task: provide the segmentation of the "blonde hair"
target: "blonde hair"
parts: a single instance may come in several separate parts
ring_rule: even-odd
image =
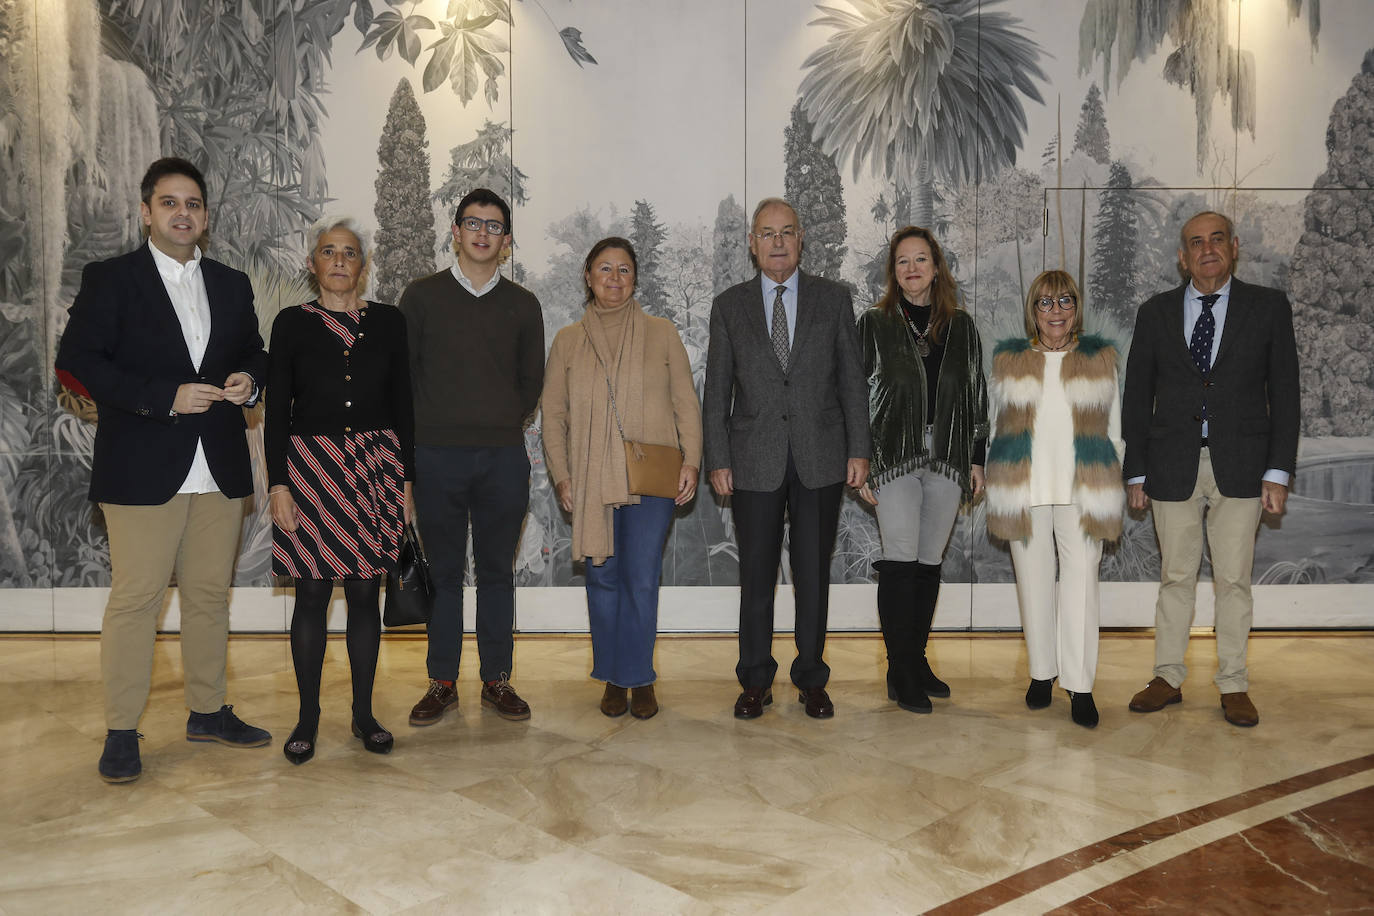
[[[1072,295],[1076,305],[1071,332],[1075,337],[1081,333],[1084,325],[1082,297],[1078,286],[1073,277],[1066,271],[1056,269],[1045,271],[1038,275],[1030,285],[1024,307],[1024,320],[1027,337],[1033,340],[1038,337],[1038,327],[1036,321],[1038,310],[1036,304],[1039,299],[1046,296],[1054,298],[1064,294]]]

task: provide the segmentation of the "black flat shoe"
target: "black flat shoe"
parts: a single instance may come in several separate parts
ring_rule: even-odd
[[[1046,708],[1051,704],[1053,679],[1038,680],[1033,678],[1025,696],[1025,702],[1028,707],[1033,710]]]
[[[1091,692],[1085,693],[1070,693],[1071,701],[1071,717],[1073,722],[1086,728],[1095,728],[1099,722],[1099,715]]]
[[[355,720],[352,724],[352,735],[361,740],[365,749],[370,752],[380,754],[390,753],[394,744],[394,736],[378,724],[374,722],[376,730],[365,734],[362,731]]]
[[[283,748],[283,754],[293,765],[300,765],[311,759],[314,755],[318,726],[311,730],[308,736],[304,733],[302,727],[299,723],[289,737]]]

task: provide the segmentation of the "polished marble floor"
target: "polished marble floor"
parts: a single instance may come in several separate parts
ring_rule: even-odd
[[[733,639],[664,637],[657,646],[661,714],[649,721],[602,717],[585,637],[522,637],[513,682],[534,710],[527,722],[507,722],[480,708],[471,670],[465,670],[459,707],[435,727],[411,729],[405,715],[424,687],[424,640],[390,635],[383,645],[377,692],[378,717],[398,734],[395,753],[368,755],[348,734],[347,663],[342,639],[330,642],[319,753],[299,769],[285,762],[279,748],[294,723],[296,701],[288,647],[283,637],[235,637],[231,645],[231,701],[244,718],[274,731],[271,748],[241,750],[187,743],[176,638],[159,641],[154,694],[141,726],[144,775],[131,785],[106,786],[94,771],[104,733],[96,638],[0,637],[0,913],[860,913],[1335,912],[1374,908],[1374,634],[1256,634],[1251,643],[1252,694],[1262,718],[1254,730],[1225,724],[1212,682],[1214,642],[1194,636],[1184,703],[1148,716],[1127,712],[1127,699],[1148,679],[1153,647],[1148,633],[1104,634],[1095,695],[1103,718],[1095,732],[1072,725],[1062,691],[1049,709],[1032,713],[1021,700],[1028,676],[1019,635],[942,635],[932,641],[933,662],[954,690],[928,717],[902,712],[884,698],[882,640],[867,636],[832,637],[827,650],[836,718],[810,721],[787,688],[759,721],[733,719]],[[785,672],[791,646],[781,638],[776,651]],[[466,642],[466,669],[475,669],[475,644]]]

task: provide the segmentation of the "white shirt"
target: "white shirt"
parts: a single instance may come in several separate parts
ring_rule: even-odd
[[[199,247],[195,247],[193,259],[184,264],[163,252],[149,241],[149,248],[182,329],[184,339],[193,365],[198,371],[205,354],[211,329],[211,316],[207,294],[200,266],[202,255]],[[203,493],[216,492],[220,489],[210,470],[202,442],[198,440],[195,455],[187,476],[177,493]],[[223,385],[224,380],[209,380],[210,384]]]
[[[1062,365],[1067,351],[1044,352],[1045,361],[1042,395],[1037,405],[1031,441],[1032,445],[1029,486],[1031,506],[1072,504],[1076,465],[1074,439],[1073,413],[1062,380]],[[1114,444],[1119,460],[1125,450],[1120,428],[1119,388],[1113,384],[1113,401],[1109,407],[1107,437]]]
[[[501,279],[499,270],[495,271],[491,277],[480,289],[475,287],[471,280],[464,273],[456,262],[451,267],[451,272],[460,285],[475,297],[480,298],[494,289]]]
[[[795,269],[790,277],[781,284],[760,273],[764,304],[764,324],[771,337],[773,306],[776,296],[776,289],[780,284],[784,289],[783,300],[788,328],[789,347],[795,343],[795,331],[798,305],[799,271]]]

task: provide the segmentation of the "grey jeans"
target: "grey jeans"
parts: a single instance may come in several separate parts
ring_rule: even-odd
[[[941,564],[955,522],[962,494],[959,484],[929,468],[921,468],[885,484],[875,493],[878,503],[876,507],[884,560],[906,562],[916,561],[929,565]]]

